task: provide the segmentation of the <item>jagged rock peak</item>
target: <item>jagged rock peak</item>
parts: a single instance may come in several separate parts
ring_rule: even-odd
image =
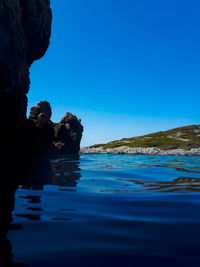
[[[33,106],[30,111],[29,119],[38,119],[38,117],[41,113],[46,116],[50,121],[52,113],[51,107],[49,102],[45,101],[41,101],[36,105],[38,106]]]
[[[78,119],[77,116],[74,115],[69,112],[67,112],[63,118],[62,118],[60,122],[62,123],[66,123],[74,121],[78,121],[81,122],[81,119]]]
[[[36,144],[39,144],[40,148],[42,147],[42,144],[45,144],[44,148],[50,148],[50,153],[53,157],[56,156],[74,154],[78,154],[80,149],[80,144],[82,136],[83,131],[83,127],[80,120],[74,115],[68,112],[64,116],[59,123],[54,123],[50,120],[52,112],[50,104],[46,101],[40,101],[37,105],[32,107],[30,111],[29,120],[33,121],[38,133],[37,136]]]

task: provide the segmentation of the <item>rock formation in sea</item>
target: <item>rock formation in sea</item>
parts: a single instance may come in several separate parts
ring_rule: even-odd
[[[31,128],[26,116],[27,106],[27,94],[29,90],[30,81],[29,76],[29,69],[32,63],[42,57],[45,53],[49,45],[51,30],[52,15],[49,0],[0,0],[0,122],[1,126],[0,137],[0,160],[3,171],[11,170],[10,166],[14,169],[19,167],[19,163],[30,157],[31,151],[27,145],[32,142],[27,129]]]
[[[66,113],[59,123],[55,123],[54,125],[55,139],[54,137],[53,147],[54,155],[65,154],[76,154],[79,152],[80,148],[80,142],[82,137],[83,127],[81,124],[81,120],[77,118],[77,117],[70,113]]]
[[[31,109],[28,121],[29,126],[27,130],[28,131],[32,141],[29,145],[29,147],[32,143],[31,149],[32,153],[36,154],[45,152],[51,148],[52,143],[54,139],[54,126],[51,120],[50,121],[52,112],[50,105],[47,101],[40,101],[37,106],[33,106]]]
[[[0,117],[2,130],[1,134],[8,135],[12,135],[15,139],[26,120],[27,100],[26,94],[28,93],[30,84],[29,75],[29,69],[32,63],[44,55],[49,45],[49,41],[51,33],[51,23],[52,17],[49,0],[12,0],[6,1],[0,0],[0,83]]]
[[[33,144],[34,144],[32,149],[37,148],[36,154],[38,151],[45,151],[52,157],[54,157],[62,155],[66,155],[75,154],[79,153],[80,147],[80,142],[82,137],[83,127],[81,124],[81,120],[76,117],[70,113],[66,113],[59,123],[52,123],[51,118],[52,113],[50,104],[46,101],[40,101],[37,105],[32,107],[30,111],[29,120],[30,130],[30,136],[32,136],[32,140],[34,140]]]
[[[7,233],[9,229],[18,229],[19,225],[10,225],[12,218],[12,212],[14,208],[15,192],[19,185],[41,185],[56,182],[57,175],[58,171],[56,166],[50,162],[49,157],[46,157],[46,153],[51,156],[58,155],[59,152],[65,153],[78,153],[83,129],[80,122],[75,116],[68,114],[58,124],[54,124],[51,120],[51,108],[49,103],[45,101],[40,102],[37,106],[32,108],[30,113],[30,117],[27,120],[27,94],[30,86],[29,69],[32,63],[42,57],[45,53],[49,45],[51,30],[52,15],[49,0],[0,0],[0,124],[1,128],[0,133],[0,164],[1,174],[0,185],[2,189],[0,196],[0,208],[1,212],[0,231],[1,238],[0,242],[1,258],[1,266],[26,266],[23,264],[15,264],[13,260],[13,255],[11,245],[7,238]],[[59,177],[65,185],[70,183],[70,186],[75,186],[77,181],[81,176],[77,174],[73,175],[73,171],[77,171],[76,167],[67,172],[63,170]],[[59,125],[67,129],[67,133],[64,131],[58,134]]]
[[[30,83],[29,72],[30,67],[34,61],[40,59],[45,53],[50,43],[52,16],[49,0],[0,0],[0,122],[1,126],[0,137],[0,160],[4,170],[8,170],[11,165],[18,169],[19,161],[25,164],[34,155],[50,148],[55,141],[55,146],[60,140],[55,138],[54,130],[55,126],[50,120],[51,114],[51,107],[45,102],[40,102],[36,108],[31,111],[30,119],[27,119],[27,94],[29,90]],[[70,138],[68,138],[70,147],[75,143],[74,151],[66,147],[66,142],[62,140],[63,152],[78,152],[78,146],[74,140],[78,140],[82,137],[79,133],[75,139],[76,132],[71,119],[70,128],[68,131]],[[68,124],[63,122],[60,124]]]

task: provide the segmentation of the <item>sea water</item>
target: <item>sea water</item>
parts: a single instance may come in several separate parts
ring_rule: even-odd
[[[67,158],[52,160],[51,165],[54,174],[47,179],[48,174],[40,166],[42,174],[39,183],[19,186],[15,194],[15,207],[12,213],[12,224],[20,226],[18,230],[9,231],[7,237],[12,255],[13,262],[26,264],[31,267],[40,266],[157,266],[200,266],[200,158],[196,157],[128,155],[81,155],[76,160]],[[38,181],[37,176],[34,181]]]

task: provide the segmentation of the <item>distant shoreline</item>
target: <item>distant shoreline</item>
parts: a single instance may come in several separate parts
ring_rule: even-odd
[[[200,148],[194,148],[190,150],[178,149],[166,150],[162,150],[158,148],[151,147],[143,148],[133,148],[126,146],[119,146],[121,147],[111,148],[107,148],[99,147],[95,148],[89,147],[81,148],[80,153],[81,154],[121,154],[140,155],[166,155],[185,156],[200,156]]]

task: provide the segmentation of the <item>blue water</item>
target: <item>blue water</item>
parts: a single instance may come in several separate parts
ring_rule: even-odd
[[[15,263],[24,263],[31,267],[40,266],[155,266],[200,266],[200,157],[194,157],[126,155],[82,155],[78,159],[59,159],[51,162],[51,175],[40,166],[41,178],[35,177],[33,184],[20,185],[15,194],[15,207],[12,213],[12,225],[18,225],[20,229],[9,231],[7,237],[12,250],[12,258]]]

